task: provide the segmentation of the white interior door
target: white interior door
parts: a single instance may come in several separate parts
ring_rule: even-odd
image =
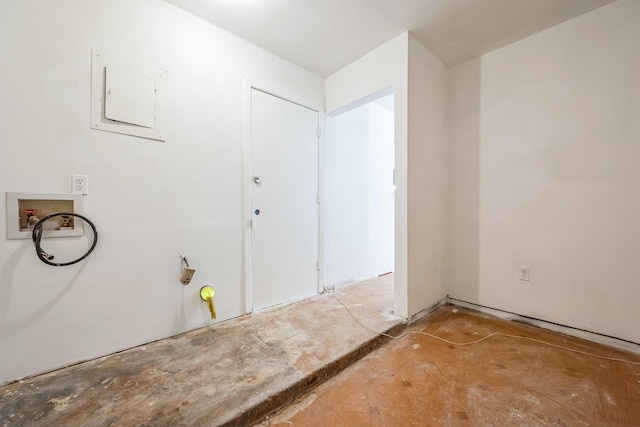
[[[251,282],[252,308],[256,310],[297,299],[317,293],[318,273],[317,269],[318,251],[318,133],[319,119],[318,112],[252,88],[251,97],[251,192],[252,227],[251,242]]]

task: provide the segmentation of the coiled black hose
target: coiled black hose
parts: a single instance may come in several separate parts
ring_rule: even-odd
[[[32,238],[36,251],[36,253],[39,259],[46,264],[53,266],[58,266],[58,267],[71,265],[81,261],[88,257],[89,255],[94,249],[97,243],[98,235],[95,225],[88,219],[80,214],[72,213],[53,213],[42,218],[35,224],[32,233]],[[41,246],[41,241],[43,229],[43,224],[50,219],[59,216],[71,216],[79,218],[86,222],[91,228],[94,236],[92,244],[87,252],[79,258],[69,262],[61,263],[55,263],[50,261],[54,259],[54,256],[45,252]]]

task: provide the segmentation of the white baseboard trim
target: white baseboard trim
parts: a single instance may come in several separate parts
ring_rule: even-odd
[[[467,308],[507,320],[531,325],[545,329],[594,342],[638,354],[640,354],[640,344],[617,338],[550,322],[521,315],[464,301],[447,296],[445,301],[452,305]]]

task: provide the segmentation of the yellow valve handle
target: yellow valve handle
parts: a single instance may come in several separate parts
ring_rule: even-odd
[[[211,319],[216,319],[216,312],[213,300],[214,294],[215,296],[215,291],[213,287],[209,285],[205,285],[200,289],[200,293],[201,299],[207,302],[208,307],[211,314]]]

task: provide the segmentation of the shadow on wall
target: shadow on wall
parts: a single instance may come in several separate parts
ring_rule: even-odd
[[[31,241],[25,241],[6,261],[0,271],[0,338],[4,338],[12,336],[20,332],[34,323],[57,305],[62,299],[73,287],[85,268],[87,262],[79,263],[76,271],[65,286],[56,294],[46,302],[39,298],[34,298],[34,295],[38,295],[37,290],[24,291],[19,293],[29,298],[29,305],[37,308],[32,312],[21,319],[8,323],[7,318],[12,302],[15,304],[14,297],[14,288],[20,284],[15,281],[15,272],[20,262],[24,257],[26,252],[34,249]],[[21,307],[25,304],[17,304]]]
[[[480,123],[481,101],[481,57],[454,67],[450,71],[449,133],[450,137],[449,182],[449,215],[448,282],[450,295],[469,301],[479,301],[479,264],[480,178],[480,158],[481,134]]]

